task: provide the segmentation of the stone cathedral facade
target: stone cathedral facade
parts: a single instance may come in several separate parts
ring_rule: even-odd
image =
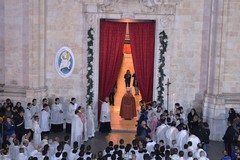
[[[98,98],[99,56],[100,19],[121,19],[144,20],[154,20],[156,24],[155,37],[153,100],[157,97],[158,72],[157,74],[159,54],[159,33],[164,30],[168,36],[168,47],[165,55],[166,63],[164,70],[166,75],[165,82],[169,79],[171,83],[169,91],[169,107],[173,108],[174,103],[179,102],[187,112],[193,107],[202,113],[203,119],[209,123],[211,131],[211,139],[220,140],[225,131],[228,109],[232,107],[239,111],[240,97],[240,31],[240,1],[236,0],[0,0],[0,100],[10,98],[15,101],[22,101],[27,102],[37,97],[39,103],[42,98],[47,97],[51,100],[58,96],[65,104],[69,103],[71,97],[76,97],[79,104],[85,106],[86,99],[87,73],[87,31],[92,27],[94,40],[93,46],[94,56],[93,67],[94,105],[97,105]],[[70,76],[62,77],[56,70],[56,55],[61,47],[69,47],[74,55],[75,64]],[[164,105],[166,105],[166,92],[164,92]]]

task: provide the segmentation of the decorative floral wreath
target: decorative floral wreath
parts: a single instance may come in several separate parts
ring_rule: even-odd
[[[165,60],[164,54],[167,50],[168,41],[168,37],[165,32],[166,31],[163,31],[159,33],[160,47],[159,46],[160,56],[159,60],[158,75],[158,88],[157,86],[158,95],[157,99],[160,103],[160,105],[162,105],[164,101],[163,98],[164,87],[163,80],[164,82],[164,77],[166,76],[164,72]]]
[[[87,61],[87,76],[86,74],[87,80],[87,92],[86,99],[87,99],[86,103],[88,103],[93,100],[94,93],[93,92],[93,52],[94,54],[93,49],[93,44],[94,38],[93,36],[94,32],[93,28],[90,28],[88,31],[88,47],[87,52],[88,50]]]

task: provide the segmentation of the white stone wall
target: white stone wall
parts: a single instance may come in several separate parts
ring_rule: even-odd
[[[56,97],[60,97],[63,103],[67,104],[71,97],[76,97],[80,105],[85,105],[86,86],[87,30],[91,27],[95,29],[94,56],[94,99],[96,105],[98,100],[99,32],[100,18],[123,19],[156,20],[154,79],[154,100],[156,97],[157,73],[159,50],[159,43],[158,34],[164,29],[169,38],[165,69],[166,76],[165,83],[169,77],[171,83],[169,107],[171,110],[174,103],[178,102],[188,111],[192,107],[196,107],[200,113],[203,108],[203,119],[209,122],[212,132],[210,138],[220,140],[225,130],[226,112],[231,107],[238,109],[240,96],[240,78],[239,74],[240,62],[239,50],[240,50],[239,28],[240,2],[236,0],[203,0],[199,1],[187,0],[166,0],[164,4],[151,1],[146,2],[135,0],[124,0],[118,1],[104,0],[100,2],[96,0],[47,0],[43,1],[15,0],[2,0],[0,6],[0,84],[5,84],[3,93],[0,85],[0,99],[11,98],[15,100],[29,101],[33,98],[49,97],[51,102]],[[54,64],[57,51],[63,46],[67,46],[72,50],[75,57],[75,67],[71,77],[63,78],[56,72]],[[166,89],[164,95],[166,108]]]
[[[83,50],[83,46],[86,41],[83,41],[84,34],[86,34],[83,30],[84,23],[83,19],[82,10],[82,6],[79,2],[72,0],[67,1],[51,0],[46,3],[47,8],[46,19],[46,84],[48,91],[48,97],[51,98],[59,97],[65,98],[69,102],[71,97],[77,97],[78,104],[82,104],[82,101],[86,102],[85,101],[83,93],[85,92],[86,88],[83,84],[84,79],[86,79],[84,72],[83,63],[87,62],[83,58],[83,54],[86,54],[86,50]],[[72,50],[75,58],[75,67],[71,76],[67,78],[62,78],[57,72],[55,68],[55,58],[57,53],[60,48],[65,46],[68,47]]]
[[[194,101],[201,90],[207,88],[200,88],[200,82],[202,45],[203,35],[204,5],[204,1],[198,1],[184,0],[177,6],[176,15],[174,23],[174,27],[171,34],[169,33],[173,40],[169,42],[169,46],[167,54],[169,57],[168,65],[169,75],[171,83],[170,90],[170,97],[172,96],[174,103],[179,102],[184,108],[188,110],[194,106]],[[200,107],[199,105],[194,107]]]

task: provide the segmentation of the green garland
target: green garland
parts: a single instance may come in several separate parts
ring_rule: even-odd
[[[88,50],[87,61],[87,73],[86,78],[87,76],[87,92],[86,99],[87,99],[86,103],[90,103],[88,102],[93,101],[94,94],[93,91],[93,44],[94,38],[93,36],[94,32],[93,28],[90,28],[88,31],[88,47],[87,52]]]
[[[165,60],[164,54],[167,50],[168,41],[168,37],[165,32],[166,31],[163,31],[159,33],[160,47],[159,46],[160,56],[159,60],[158,75],[158,88],[157,86],[158,95],[157,100],[159,101],[160,105],[162,105],[164,101],[163,98],[164,86],[163,81],[164,83],[164,77],[166,76],[164,72]]]

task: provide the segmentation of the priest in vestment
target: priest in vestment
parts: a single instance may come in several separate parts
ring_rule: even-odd
[[[135,99],[131,92],[131,88],[129,86],[127,89],[127,94],[126,92],[122,99],[121,103],[120,112],[120,116],[125,119],[133,119],[131,118],[136,117],[137,113],[136,112],[136,106]]]

